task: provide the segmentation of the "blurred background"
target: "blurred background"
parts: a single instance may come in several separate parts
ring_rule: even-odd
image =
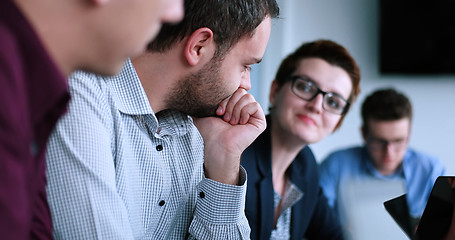
[[[410,146],[426,153],[439,157],[446,166],[448,175],[455,175],[455,55],[451,54],[455,48],[455,41],[441,41],[448,38],[443,36],[437,43],[444,48],[434,49],[428,46],[429,42],[420,43],[430,35],[423,30],[432,29],[437,32],[441,32],[441,26],[424,26],[425,20],[413,21],[413,33],[406,32],[409,28],[391,20],[386,21],[381,15],[381,6],[398,9],[404,7],[401,11],[406,18],[417,17],[408,15],[407,7],[412,10],[413,3],[437,5],[438,1],[397,1],[406,3],[401,5],[392,0],[278,0],[281,10],[281,18],[272,21],[272,33],[263,61],[252,69],[252,87],[251,92],[267,113],[269,89],[281,60],[304,42],[320,39],[330,39],[346,47],[356,60],[361,70],[361,93],[351,109],[340,129],[320,142],[310,146],[319,162],[334,150],[363,143],[360,131],[361,123],[360,106],[365,97],[376,88],[393,87],[407,95],[413,104],[414,116],[412,126]],[[395,69],[389,66],[381,66],[381,37],[385,37],[380,27],[385,25],[398,28],[387,34],[390,43],[390,36],[396,36],[396,46],[388,46],[400,49],[408,45],[416,49],[405,55],[415,60],[417,56],[423,56],[423,59],[415,62],[424,62],[423,66],[413,66],[407,69]],[[427,65],[442,66],[439,60],[454,62],[442,69],[423,69]],[[423,55],[425,49],[432,53],[446,53],[446,57],[435,55]],[[396,59],[404,61],[396,56],[388,56],[390,60],[385,63],[389,63]],[[455,27],[446,34],[455,38]],[[402,46],[403,38],[397,35],[403,32],[407,38]],[[425,6],[428,13],[437,11],[429,6]],[[428,14],[419,14],[422,18]],[[387,68],[389,72],[380,71]],[[394,16],[391,12],[386,16]],[[455,24],[455,19],[449,22]],[[441,10],[445,7],[437,6]],[[415,70],[412,74],[409,69]]]

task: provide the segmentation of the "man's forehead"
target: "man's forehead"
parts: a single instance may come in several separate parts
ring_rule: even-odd
[[[239,50],[246,55],[248,59],[252,64],[261,62],[270,36],[271,26],[271,21],[270,17],[266,17],[256,29],[252,37],[242,38],[237,45],[240,49]]]
[[[369,133],[378,136],[395,136],[406,135],[409,133],[410,129],[410,119],[408,118],[401,118],[403,119],[393,120],[383,120],[369,119],[367,123],[368,125],[368,129]]]

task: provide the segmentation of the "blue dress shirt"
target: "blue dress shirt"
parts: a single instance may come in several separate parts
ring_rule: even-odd
[[[383,176],[376,170],[371,161],[365,145],[341,150],[332,153],[319,165],[320,179],[320,184],[327,198],[330,205],[339,211],[337,201],[337,194],[340,190],[340,188],[347,179],[362,180],[381,179],[385,180],[390,179],[402,179],[405,185],[409,210],[412,217],[420,217],[424,210],[430,193],[437,177],[445,174],[445,169],[441,162],[436,158],[420,152],[415,151],[411,149],[407,149],[402,163],[395,173],[388,176]]]

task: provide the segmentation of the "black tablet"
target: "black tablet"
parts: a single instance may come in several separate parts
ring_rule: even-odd
[[[418,226],[416,234],[416,239],[420,240],[425,239],[442,239],[447,233],[451,224],[452,218],[454,214],[455,178],[454,176],[441,176],[436,180],[429,198],[425,209]]]
[[[452,222],[452,218],[455,214],[454,210],[455,196],[455,176],[440,176],[436,180],[428,200],[424,211],[415,231],[415,220],[410,217],[405,194],[390,200],[383,203],[388,212],[410,239],[414,240],[443,239],[448,232]]]
[[[390,214],[395,221],[406,234],[407,235],[409,239],[414,239],[414,229],[411,218],[409,214],[408,207],[406,199],[406,194],[404,194],[400,196],[384,202],[384,206],[389,214]]]

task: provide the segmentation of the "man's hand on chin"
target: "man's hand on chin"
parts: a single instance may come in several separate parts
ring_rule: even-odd
[[[193,118],[196,126],[200,132],[204,140],[204,153],[205,157],[204,161],[205,173],[206,177],[218,182],[235,185],[239,183],[240,158],[242,153],[266,128],[266,122],[264,113],[259,103],[257,103],[253,96],[244,89],[240,88],[229,98],[222,102],[216,112],[219,117]]]

